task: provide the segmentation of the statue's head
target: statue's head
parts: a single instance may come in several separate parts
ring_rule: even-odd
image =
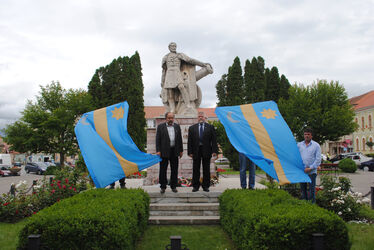
[[[171,42],[168,47],[171,53],[172,52],[176,52],[176,50],[177,46],[175,42]]]

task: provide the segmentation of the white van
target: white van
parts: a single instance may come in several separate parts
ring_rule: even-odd
[[[0,154],[0,169],[7,169],[12,167],[11,156],[10,154]]]

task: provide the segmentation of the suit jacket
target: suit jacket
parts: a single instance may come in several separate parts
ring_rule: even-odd
[[[218,148],[216,138],[216,134],[214,126],[213,126],[208,123],[204,123],[203,141],[203,157],[206,158],[210,158],[212,157],[212,153],[218,153]],[[195,159],[198,157],[199,143],[200,145],[199,138],[199,123],[198,123],[189,127],[188,136],[188,155],[193,154],[193,158]]]
[[[168,132],[166,123],[162,123],[158,125],[156,135],[156,152],[161,152],[161,157],[165,158],[169,158],[170,156],[170,140]],[[179,156],[182,151],[183,153],[183,147],[181,131],[180,127],[178,124],[174,123],[175,137],[175,152],[176,156]]]

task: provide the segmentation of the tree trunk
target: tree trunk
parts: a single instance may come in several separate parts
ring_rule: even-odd
[[[61,166],[64,166],[64,162],[65,154],[64,153],[60,153],[60,162]]]

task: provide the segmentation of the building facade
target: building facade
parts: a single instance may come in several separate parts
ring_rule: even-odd
[[[355,121],[358,125],[358,129],[352,134],[353,145],[354,151],[359,152],[366,154],[370,153],[374,153],[374,149],[373,146],[368,146],[366,142],[374,142],[374,131],[373,127],[374,107],[374,90],[369,92],[362,95],[351,99],[351,103],[354,107],[356,115],[355,116]]]

